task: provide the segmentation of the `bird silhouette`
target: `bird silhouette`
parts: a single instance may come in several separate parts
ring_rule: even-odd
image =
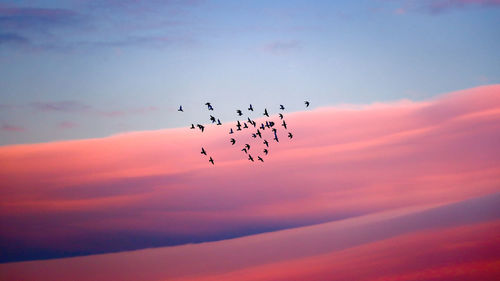
[[[265,127],[263,123],[261,123],[260,129],[265,130]]]
[[[272,127],[276,124],[272,121],[269,121],[269,126]]]
[[[244,124],[243,122],[244,128],[248,128],[246,121]]]
[[[277,129],[276,128],[272,128],[273,133],[276,135]]]
[[[195,129],[195,128],[194,124],[192,124],[190,129]]]
[[[214,165],[214,159],[213,161],[212,157],[210,157],[209,162],[213,163],[211,164]]]
[[[210,115],[210,121],[211,119],[212,123],[215,123],[216,122],[216,118],[214,116]]]
[[[204,128],[205,128],[203,125],[197,124],[197,127],[203,132],[204,132]]]
[[[280,120],[281,119],[285,118],[284,117],[283,114],[279,113]]]
[[[253,157],[249,154],[249,156],[248,160],[252,161],[253,163],[254,161]]]
[[[246,153],[248,153],[246,148],[242,148],[244,149],[240,150]]]
[[[259,129],[257,129],[256,135],[260,136],[258,137],[261,138],[262,138],[261,131],[260,133]]]
[[[253,108],[251,103],[248,109],[248,110],[253,111]]]
[[[207,155],[207,154],[203,147],[202,146],[201,154]]]
[[[236,110],[237,114],[240,116],[242,116],[243,115],[241,110]]]
[[[180,104],[178,111],[183,112],[182,104],[181,106]]]
[[[291,140],[293,137],[292,133],[289,132],[288,135],[288,136]]]
[[[283,110],[286,108],[282,105],[280,105],[280,109]]]
[[[254,133],[252,133],[252,137],[255,138],[258,136]]]
[[[241,131],[241,124],[239,120],[238,119],[237,123],[236,127],[237,125],[237,130],[240,131]]]
[[[222,125],[220,119],[217,119],[217,125]]]
[[[267,110],[266,108],[263,114],[264,115],[268,117],[269,117],[269,115],[267,111]]]
[[[230,130],[229,134],[233,134],[234,133],[232,128],[230,128]]]
[[[266,125],[264,125],[268,128],[270,128],[270,125],[268,121],[266,121]]]
[[[277,136],[275,136],[274,139],[276,142],[279,142],[279,140]]]
[[[310,104],[309,101],[306,101],[304,102],[306,106],[307,108]]]
[[[269,147],[269,144],[267,140],[264,140],[263,144],[264,144],[267,146],[265,147]]]
[[[268,151],[269,150],[265,149],[262,151],[266,154],[264,155],[268,155]]]
[[[207,105],[208,109],[208,110],[212,110],[213,112],[213,108],[210,102],[208,102],[204,104]]]
[[[264,160],[259,156],[257,157],[259,161],[264,162]]]
[[[284,119],[282,125],[285,129],[287,129],[287,125]]]
[[[250,149],[250,145],[249,144],[245,144],[245,146],[249,151]]]
[[[230,143],[231,141],[232,145],[234,145],[236,141],[235,140],[234,138],[231,138]]]

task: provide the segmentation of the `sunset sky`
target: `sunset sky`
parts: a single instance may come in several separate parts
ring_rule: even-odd
[[[500,45],[500,0],[463,0],[279,1],[138,0],[0,1],[0,280],[491,280],[500,279]],[[253,127],[228,135],[237,120],[245,121],[249,117],[260,123],[270,119],[277,123],[279,143],[274,141],[271,129],[262,130],[262,138],[252,138]],[[264,157],[264,162],[250,162],[241,150],[248,142],[251,155]],[[210,113],[222,121],[221,127],[209,122]],[[192,123],[205,125],[205,131],[188,129]],[[265,139],[270,140],[269,155],[263,153]],[[287,129],[283,127],[277,113],[284,113]],[[215,106],[212,112],[204,105],[208,100]],[[266,107],[271,117],[262,116]],[[246,110],[251,103],[256,111]],[[235,114],[240,108],[245,116]]]

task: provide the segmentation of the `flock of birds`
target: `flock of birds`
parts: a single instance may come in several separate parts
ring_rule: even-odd
[[[247,117],[246,121],[237,120],[234,128],[230,127],[229,134],[231,135],[243,130],[248,129],[252,132],[251,137],[255,139],[260,138],[263,142],[264,148],[262,149],[262,153],[267,156],[269,153],[269,143],[263,134],[265,130],[272,132],[273,140],[277,143],[279,143],[277,124],[273,121],[268,119],[263,122],[258,126],[256,122],[249,117]],[[287,131],[287,135],[290,140],[293,138],[293,134],[288,130],[288,126],[282,113],[286,108],[282,105],[278,108],[282,111],[277,114],[281,122],[281,126]],[[249,161],[255,162],[254,158],[251,154],[251,145],[246,142],[241,150],[247,156]],[[209,120],[214,124],[219,126],[222,125],[221,120],[210,114]],[[198,129],[203,133],[205,129],[204,125],[200,124],[194,125],[192,123],[190,129]],[[212,156],[208,156],[204,147],[201,147],[201,154],[209,157],[209,162],[213,165],[215,164]],[[208,102],[204,104],[207,106],[208,111],[215,111],[211,103]],[[265,162],[264,161],[259,152],[254,149],[257,154],[257,161]],[[235,145],[237,141],[233,136],[231,136],[229,140],[231,145]],[[236,113],[240,118],[244,115],[242,110],[238,109],[237,108]],[[271,118],[266,107],[263,113],[267,118]],[[248,111],[255,112],[251,103],[248,108]],[[180,112],[184,112],[182,105],[180,105],[178,111]],[[310,105],[309,101],[304,101],[306,108]]]

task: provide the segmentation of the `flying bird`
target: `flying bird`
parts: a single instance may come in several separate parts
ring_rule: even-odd
[[[310,104],[309,101],[306,101],[304,102],[306,106],[307,108]]]
[[[267,110],[266,108],[263,114],[264,115],[268,117],[269,117],[269,115],[267,111]]]
[[[244,128],[248,128],[246,121],[244,124],[243,122]]]
[[[218,120],[217,118],[217,125],[222,125],[219,118]]]
[[[272,127],[276,124],[272,121],[270,121],[269,124],[270,127]]]
[[[282,105],[280,105],[280,109],[283,110],[286,108]]]
[[[202,146],[201,154],[207,155],[207,154],[203,147]]]
[[[230,143],[231,141],[232,145],[234,145],[236,141],[235,140],[234,138],[231,138]]]
[[[241,131],[241,124],[239,120],[238,119],[237,123],[236,127],[237,125],[237,130],[240,131]]]
[[[268,151],[269,150],[265,149],[262,151],[266,154],[264,155],[268,155]]]
[[[284,119],[282,125],[285,129],[287,129],[287,125]]]
[[[288,135],[288,136],[291,140],[293,137],[292,133],[289,132]]]
[[[248,160],[252,161],[253,163],[254,161],[253,157],[249,154],[249,156]]]
[[[210,121],[211,119],[212,123],[215,123],[216,122],[216,118],[214,116],[210,115]]]
[[[210,102],[208,102],[204,104],[207,105],[208,109],[208,110],[212,110],[213,112],[213,108]]]
[[[203,125],[197,124],[197,127],[203,132],[204,132],[204,128],[205,128]]]
[[[261,131],[260,133],[259,129],[257,129],[256,135],[260,136],[258,137],[261,138],[262,138]]]
[[[248,109],[248,110],[253,111],[253,108],[251,103]]]
[[[283,119],[283,114],[279,113],[280,120],[281,119]]]
[[[232,128],[230,128],[230,130],[229,134],[233,134],[234,133]]]
[[[255,138],[258,136],[254,133],[252,133],[252,137]]]
[[[237,114],[240,116],[242,116],[243,115],[241,110],[236,110]]]
[[[275,134],[274,140],[277,142],[279,142],[278,138]]]
[[[265,127],[263,123],[261,123],[260,129],[265,130]]]
[[[246,153],[248,153],[246,148],[242,148],[244,149],[240,150]]]
[[[263,143],[267,146],[265,147],[269,147],[269,144],[267,140],[263,140],[265,141]]]
[[[195,128],[194,124],[192,124],[190,129],[195,129]]]
[[[180,104],[178,111],[183,112],[182,104],[181,106]]]
[[[258,155],[258,160],[262,162],[264,162],[264,160],[259,156]]]
[[[250,149],[250,145],[249,144],[245,144],[245,146],[249,151]]]
[[[212,157],[210,157],[209,162],[213,163],[211,164],[214,165],[214,159],[213,161]]]

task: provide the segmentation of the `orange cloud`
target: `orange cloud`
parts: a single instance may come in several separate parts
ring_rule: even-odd
[[[382,104],[320,108],[312,111],[285,114],[285,119],[294,135],[294,140],[287,140],[285,132],[279,132],[280,145],[271,141],[270,152],[264,163],[248,161],[240,150],[243,143],[249,142],[253,156],[262,155],[263,145],[259,139],[236,135],[238,145],[230,146],[228,133],[230,124],[208,127],[203,134],[199,130],[179,129],[128,133],[107,138],[0,147],[0,246],[5,249],[2,260],[29,259],[95,253],[214,240],[318,223],[403,207],[445,204],[497,192],[500,179],[500,145],[500,84],[459,91],[422,102],[407,101]],[[213,167],[199,151],[202,145],[217,163]]]

